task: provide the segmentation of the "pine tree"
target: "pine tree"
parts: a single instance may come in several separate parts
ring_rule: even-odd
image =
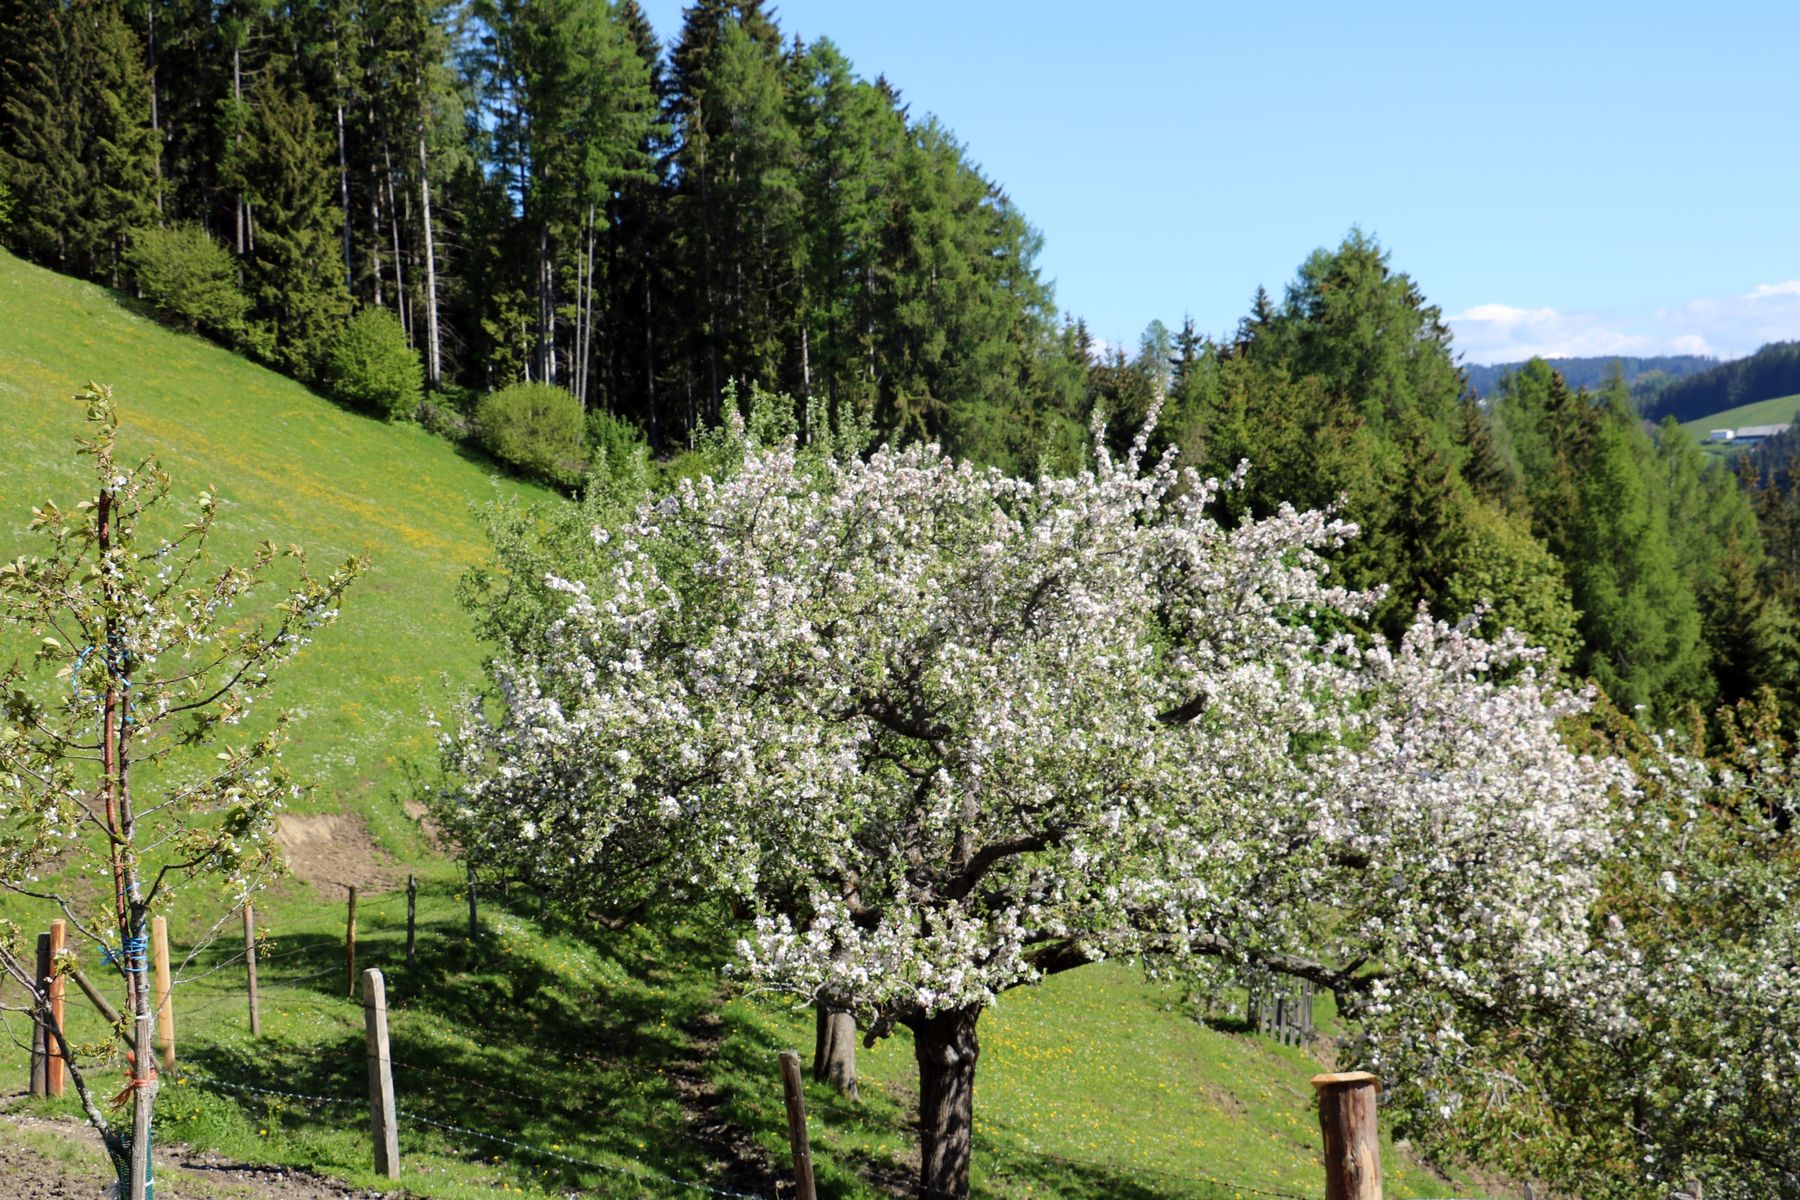
[[[154,147],[149,128],[149,89],[140,40],[125,19],[118,0],[77,0],[67,5],[8,0],[0,8],[0,177],[19,200],[7,235],[13,247],[47,265],[117,283],[128,231],[154,220]]]
[[[1576,657],[1576,670],[1595,679],[1616,704],[1628,711],[1639,706],[1664,718],[1689,701],[1707,704],[1714,696],[1695,588],[1681,570],[1665,497],[1656,483],[1656,451],[1642,429],[1621,383],[1616,382],[1599,397],[1569,390],[1549,367],[1536,359],[1503,382],[1496,411],[1508,430],[1521,461],[1535,532],[1564,565],[1584,647]]]
[[[4,0],[0,5],[0,172],[17,201],[7,233],[8,244],[20,253],[60,270],[74,270],[82,248],[75,243],[87,182],[81,167],[81,131],[78,78],[66,68],[75,62],[78,44],[74,13],[60,5],[33,0]]]
[[[82,27],[83,106],[88,124],[84,158],[89,185],[83,208],[87,271],[118,287],[129,234],[156,221],[155,144],[150,122],[150,88],[141,41],[126,20],[118,0],[82,0],[74,8]]]
[[[788,117],[787,76],[777,29],[758,1],[705,0],[687,10],[682,36],[674,52],[674,104],[681,140],[674,159],[678,184],[674,199],[682,260],[682,305],[693,342],[687,351],[700,376],[687,387],[700,406],[688,422],[715,420],[725,384],[778,384],[792,332],[799,261],[798,139]]]
[[[276,72],[257,89],[247,129],[246,197],[256,220],[250,272],[250,295],[266,335],[260,351],[298,377],[311,379],[327,343],[350,309],[341,274],[339,217],[331,141],[320,126],[318,110],[285,73]]]

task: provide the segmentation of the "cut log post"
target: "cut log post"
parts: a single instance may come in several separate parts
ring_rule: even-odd
[[[243,919],[248,1002],[249,1030],[252,1037],[260,1037],[260,1025],[255,920],[252,904],[246,902],[243,909]]]
[[[55,1027],[66,1031],[65,1010],[65,980],[55,969],[57,958],[61,956],[66,944],[66,923],[61,919],[50,923],[49,939],[48,988],[51,1017]],[[45,1076],[45,1095],[54,1098],[64,1095],[65,1072],[60,1046],[46,1031],[45,1038],[46,1071]]]
[[[46,1027],[34,1012],[32,1031],[32,1051],[29,1092],[33,1097],[47,1096],[48,1080],[48,1061],[50,1038]],[[47,932],[38,934],[36,942],[36,970],[34,988],[47,991],[52,968],[51,953],[51,935]]]
[[[810,1157],[810,1150],[799,1055],[792,1051],[782,1051],[779,1057],[785,1097],[790,1145],[796,1178],[797,1200],[816,1200],[813,1168]]]
[[[1318,1093],[1326,1179],[1325,1200],[1382,1200],[1377,1106],[1379,1079],[1366,1071],[1315,1076],[1311,1081]]]
[[[352,884],[348,889],[346,936],[346,978],[347,996],[354,997],[356,993],[356,912],[357,890]]]
[[[156,916],[152,921],[156,1007],[156,1022],[161,1064],[164,1071],[173,1073],[176,1065],[176,1057],[169,948],[166,917]]]
[[[375,1172],[385,1178],[396,1179],[400,1178],[400,1163],[397,1139],[397,1124],[383,974],[379,969],[371,968],[363,972],[363,1002],[365,1013],[371,1121]]]
[[[405,950],[406,967],[410,970],[415,967],[415,932],[416,910],[416,878],[409,874],[407,885],[407,920]]]

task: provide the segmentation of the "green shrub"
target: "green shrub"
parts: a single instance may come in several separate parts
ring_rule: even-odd
[[[169,321],[191,332],[203,332],[227,342],[236,342],[243,332],[248,302],[237,283],[237,266],[230,252],[195,223],[182,223],[133,231],[125,258],[142,294]]]
[[[576,398],[566,390],[542,383],[516,384],[483,396],[476,407],[476,422],[485,445],[499,460],[560,485],[574,485],[582,479],[586,463],[585,424],[582,408]]]
[[[586,418],[587,445],[592,461],[606,464],[609,469],[619,469],[646,444],[637,425],[627,419],[616,416],[602,409],[596,408],[588,412]]]
[[[341,401],[377,412],[389,419],[411,418],[423,400],[423,371],[418,352],[410,346],[399,320],[387,309],[370,307],[358,311],[338,332],[323,354],[322,375],[327,389]]]
[[[417,418],[420,424],[430,432],[453,442],[462,442],[470,439],[474,431],[472,422],[467,414],[466,404],[440,390],[427,397],[420,405],[417,411]]]

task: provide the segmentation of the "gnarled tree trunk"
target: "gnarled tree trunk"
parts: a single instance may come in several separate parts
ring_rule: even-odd
[[[821,1000],[816,1005],[816,1037],[813,1071],[815,1081],[828,1083],[841,1093],[855,1099],[859,1098],[856,1069],[856,1025],[852,1013]]]
[[[979,1048],[976,1028],[980,1007],[948,1010],[912,1023],[920,1079],[919,1124],[921,1162],[919,1182],[920,1200],[960,1200],[969,1196],[972,1141],[973,1085]]]

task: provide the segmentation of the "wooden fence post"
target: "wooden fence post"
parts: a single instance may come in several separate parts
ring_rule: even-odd
[[[252,1037],[260,1037],[260,1027],[255,922],[252,903],[246,901],[243,910],[243,920],[248,999],[249,1029]]]
[[[467,891],[469,922],[469,940],[474,941],[478,935],[476,881],[475,870],[471,862],[467,866]]]
[[[801,1078],[799,1055],[793,1051],[782,1051],[779,1057],[784,1089],[789,1129],[789,1137],[797,1185],[797,1200],[815,1200],[816,1196]]]
[[[1310,1080],[1318,1093],[1326,1179],[1325,1200],[1382,1200],[1377,1107],[1379,1080],[1367,1071],[1319,1075]]]
[[[405,950],[406,967],[411,970],[415,965],[416,878],[409,873],[407,885],[407,920]]]
[[[347,996],[354,997],[356,993],[356,910],[357,888],[352,884],[348,889],[346,936],[346,978]]]
[[[47,1096],[49,1052],[51,1041],[47,1028],[34,1013],[29,1093],[35,1097]],[[38,934],[36,942],[36,966],[35,987],[45,989],[52,971],[51,936],[48,932]]]
[[[152,922],[152,937],[154,958],[157,1034],[163,1071],[173,1073],[176,1065],[176,1057],[169,948],[166,917],[156,915]]]
[[[61,974],[55,971],[55,960],[61,955],[66,943],[66,923],[62,920],[51,921],[49,935],[49,997],[52,1020],[57,1028],[66,1030],[65,1011],[65,999],[66,983]],[[46,1072],[45,1077],[45,1094],[50,1097],[61,1097],[64,1092],[64,1064],[60,1047],[46,1029],[45,1037]]]
[[[397,1139],[397,1119],[392,1078],[384,979],[380,969],[370,968],[362,975],[367,1045],[369,1088],[375,1172],[392,1180],[400,1178],[400,1163]]]

